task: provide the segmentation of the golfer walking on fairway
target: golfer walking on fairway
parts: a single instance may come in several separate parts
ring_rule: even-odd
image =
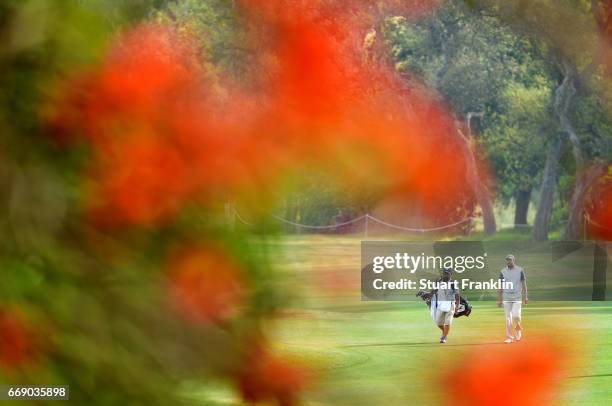
[[[505,314],[506,332],[506,338],[504,342],[508,344],[521,340],[522,336],[521,315],[521,305],[528,303],[526,276],[522,267],[516,265],[514,255],[506,255],[506,266],[501,270],[499,278],[502,283],[502,288],[498,292],[498,306],[503,306]]]

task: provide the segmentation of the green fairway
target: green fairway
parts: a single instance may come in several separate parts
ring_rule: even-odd
[[[270,327],[270,332],[280,350],[310,365],[317,373],[318,381],[305,395],[305,403],[311,405],[364,405],[445,404],[437,383],[440,367],[465,354],[481,354],[491,349],[504,348],[504,312],[492,302],[473,302],[472,316],[455,319],[448,342],[443,345],[438,343],[439,331],[434,325],[423,302],[361,302],[359,286],[359,238],[319,237],[292,237],[276,246],[277,264],[284,272],[284,291],[295,292],[292,308]],[[524,342],[511,345],[522,345],[537,337],[552,337],[559,346],[559,358],[572,360],[562,372],[562,384],[556,391],[555,404],[605,405],[612,401],[612,302],[533,302],[523,308]],[[230,388],[220,388],[212,384],[195,392],[198,399],[204,399],[211,404],[235,404]]]
[[[334,309],[318,309],[296,314],[289,320],[285,320],[278,335],[280,345],[296,355],[325,363],[323,378],[317,390],[311,391],[314,403],[366,405],[380,404],[399,405],[409,400],[433,404],[439,402],[438,391],[429,383],[435,379],[437,361],[449,362],[446,357],[454,358],[466,351],[486,351],[494,346],[503,346],[504,330],[503,312],[492,303],[475,303],[472,316],[455,320],[448,343],[442,345],[437,342],[439,334],[423,304],[383,304],[357,303]],[[536,330],[541,335],[544,326],[550,330],[550,334],[559,339],[561,348],[579,357],[580,362],[566,371],[563,388],[559,392],[558,401],[569,404],[608,404],[612,399],[612,305],[593,306],[589,303],[550,303],[535,303],[524,309],[525,342],[529,340],[529,332]]]

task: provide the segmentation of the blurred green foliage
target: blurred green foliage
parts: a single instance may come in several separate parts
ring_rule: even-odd
[[[88,226],[82,218],[82,173],[89,153],[85,147],[64,149],[52,139],[42,119],[45,105],[57,82],[93,65],[99,60],[108,44],[122,30],[137,22],[154,20],[167,2],[154,0],[98,1],[29,0],[0,2],[0,147],[0,198],[3,210],[0,216],[0,317],[17,317],[10,312],[17,311],[19,322],[7,321],[14,329],[0,332],[1,345],[10,346],[5,351],[20,352],[27,362],[18,368],[7,367],[0,359],[0,376],[3,382],[18,384],[69,384],[71,400],[74,404],[103,405],[130,404],[177,404],[181,397],[179,384],[186,377],[204,379],[211,371],[234,367],[241,337],[260,316],[277,308],[280,298],[274,293],[267,251],[248,249],[246,236],[229,232],[223,221],[197,221],[197,216],[162,230],[137,230],[118,236],[103,233]],[[190,326],[178,317],[168,301],[165,261],[171,242],[211,237],[223,242],[257,282],[252,291],[253,303],[241,326],[232,332],[215,327]]]

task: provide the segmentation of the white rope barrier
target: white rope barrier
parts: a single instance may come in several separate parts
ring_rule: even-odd
[[[288,220],[276,215],[270,214],[271,217],[280,222],[305,229],[322,230],[330,230],[356,223],[366,219],[366,230],[367,228],[367,220],[371,220],[387,227],[409,232],[423,233],[439,231],[455,227],[468,222],[481,219],[476,217],[469,217],[453,223],[441,226],[428,228],[415,228],[402,226],[384,221],[369,214],[364,215],[341,223],[329,225],[308,225],[295,222]],[[234,211],[237,219],[244,225],[253,226],[254,224],[245,220],[235,208]],[[533,227],[529,224],[500,224],[501,228],[522,227]],[[587,216],[585,216],[586,220],[590,223],[600,228],[608,229],[595,222]],[[567,223],[568,220],[563,220],[556,223],[555,226],[560,224]]]
[[[308,225],[295,222],[288,220],[276,215],[270,214],[271,217],[283,223],[307,229],[322,230],[327,230],[334,229],[356,223],[361,221],[370,219],[382,225],[392,228],[404,231],[421,233],[438,231],[458,226],[475,219],[473,216],[448,225],[430,228],[416,228],[406,227],[386,222],[386,221],[379,219],[369,214],[366,214],[348,221],[331,225]],[[233,210],[237,219],[242,223],[251,227],[253,224],[247,221],[241,216],[237,210]]]
[[[299,227],[310,229],[333,229],[354,223],[363,220],[363,219],[369,215],[364,215],[354,219],[345,222],[332,225],[319,226],[313,225],[306,225],[294,222],[287,220],[275,215],[269,215],[273,218],[284,223]]]
[[[450,224],[442,226],[430,228],[411,228],[397,225],[386,222],[368,214],[366,216],[376,222],[385,226],[405,231],[425,233],[425,232],[429,232],[438,231],[454,227],[470,221],[476,219],[472,217],[466,218],[457,222]]]
[[[234,213],[236,217],[239,221],[245,225],[252,226],[253,226],[253,223],[248,222],[243,219],[240,215],[236,209],[234,209]]]

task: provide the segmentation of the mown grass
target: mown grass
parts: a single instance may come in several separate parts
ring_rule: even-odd
[[[277,240],[273,251],[277,268],[283,273],[282,289],[293,296],[292,307],[268,331],[279,350],[306,364],[316,372],[318,380],[303,396],[306,405],[364,405],[447,404],[440,377],[445,368],[466,356],[472,356],[503,347],[504,331],[503,311],[489,301],[473,302],[474,310],[470,317],[455,320],[448,343],[444,345],[438,344],[439,332],[434,325],[424,304],[417,302],[361,302],[360,297],[360,244],[362,236],[332,236],[302,235]],[[563,380],[554,389],[555,399],[553,404],[582,405],[612,405],[612,302],[532,302],[523,309],[525,341],[543,337],[555,343],[560,360],[567,361],[559,372]],[[235,405],[240,403],[232,388],[220,382],[212,382],[203,386],[199,383],[186,389],[187,396],[197,404]],[[511,241],[519,237],[512,231],[501,233],[490,241],[506,238]]]

